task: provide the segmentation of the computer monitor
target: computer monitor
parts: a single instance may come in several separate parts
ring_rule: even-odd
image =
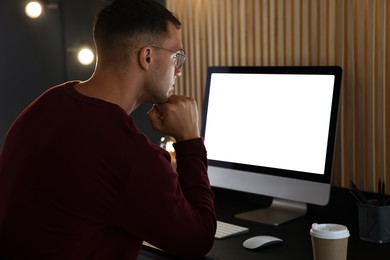
[[[342,69],[337,66],[298,66],[296,67],[208,67],[202,122],[202,134],[208,154],[209,166],[209,177],[212,186],[255,194],[270,196],[273,200],[269,208],[237,214],[237,217],[268,224],[277,225],[306,214],[307,204],[327,205],[330,194],[333,157],[342,73]]]

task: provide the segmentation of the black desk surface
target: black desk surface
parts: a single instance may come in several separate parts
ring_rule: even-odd
[[[312,223],[335,223],[347,226],[351,234],[348,244],[348,260],[386,260],[390,259],[390,243],[384,244],[377,244],[360,240],[359,238],[357,206],[356,202],[346,189],[337,188],[333,188],[329,204],[323,207],[319,206],[309,205],[308,212],[305,216],[277,226],[265,225],[249,221],[239,219],[234,217],[235,214],[267,206],[271,202],[270,198],[262,197],[230,191],[215,189],[215,203],[218,220],[249,227],[250,231],[245,234],[220,240],[216,239],[213,248],[204,259],[245,260],[257,259],[270,260],[282,259],[297,260],[309,260],[313,259],[310,234],[309,233]],[[281,238],[284,242],[279,245],[267,248],[252,251],[244,248],[242,244],[245,239],[257,235],[271,235]],[[163,254],[149,248],[144,248],[141,252],[138,260],[155,259],[174,259],[168,255]]]

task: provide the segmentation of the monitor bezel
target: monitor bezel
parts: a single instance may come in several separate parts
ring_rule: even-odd
[[[201,136],[205,138],[207,116],[211,77],[212,73],[232,73],[265,74],[296,74],[319,75],[335,75],[333,94],[330,117],[326,156],[324,174],[309,173],[305,172],[288,170],[259,166],[255,166],[229,162],[208,159],[209,165],[217,167],[242,171],[290,178],[330,184],[332,179],[332,172],[334,152],[336,137],[337,126],[340,97],[342,73],[342,68],[338,66],[213,66],[208,68],[207,73],[205,92],[202,115]]]

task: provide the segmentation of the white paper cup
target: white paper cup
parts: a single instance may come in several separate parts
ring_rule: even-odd
[[[337,224],[321,224],[313,223],[310,231],[314,260],[346,260],[347,258],[348,238],[350,235],[348,228],[345,226]]]

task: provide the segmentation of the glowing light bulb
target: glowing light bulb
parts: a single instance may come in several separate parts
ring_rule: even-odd
[[[42,13],[43,8],[41,3],[37,1],[32,1],[28,3],[25,8],[25,12],[27,16],[34,19],[39,17]]]
[[[175,150],[173,145],[176,141],[173,137],[169,136],[165,136],[160,139],[160,147],[161,147],[168,151],[171,156],[171,161],[172,165],[175,165],[176,163],[176,155]]]
[[[83,65],[89,65],[94,61],[95,57],[94,53],[91,49],[87,47],[83,47],[78,53],[78,61]]]

